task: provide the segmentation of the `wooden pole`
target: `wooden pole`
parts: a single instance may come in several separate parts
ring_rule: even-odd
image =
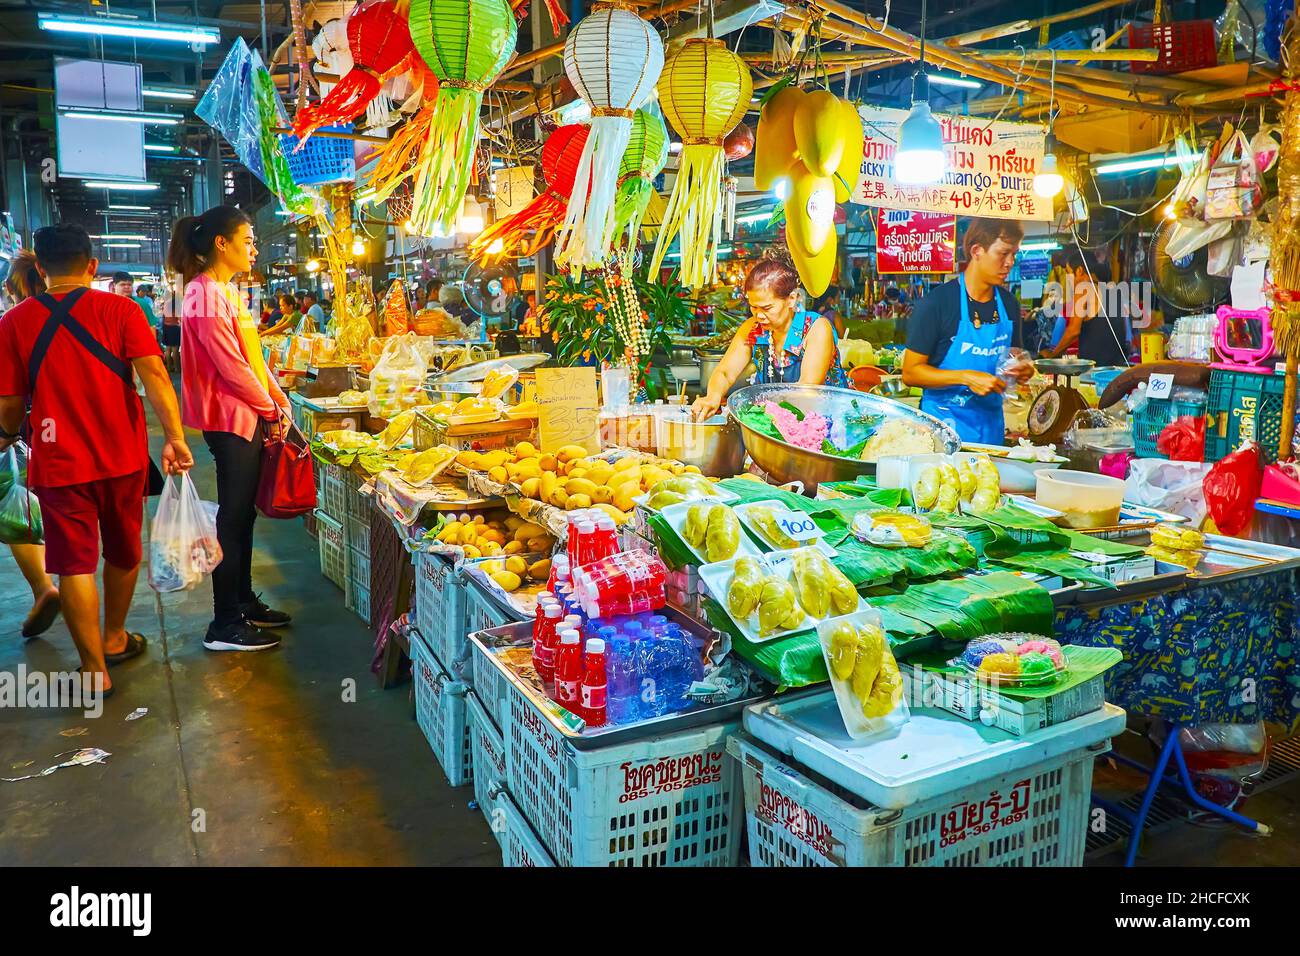
[[[1010,22],[946,38],[942,41],[951,46],[964,46],[1025,32],[1045,26],[1086,16],[1122,5],[1128,0],[1100,0],[1081,7],[1044,17]]]
[[[334,138],[378,144],[386,144],[391,141],[387,138],[354,133],[350,133],[322,130],[318,130],[310,134],[315,137]],[[272,130],[278,134],[294,135],[293,129],[286,127],[277,127]]]
[[[1112,62],[1156,62],[1159,58],[1160,50],[1144,48],[1094,51],[1090,50],[1073,50],[1055,51],[1050,49],[1012,50],[963,50],[965,54],[986,62],[1017,62],[1022,59],[1032,62],[1040,61],[1077,62],[1101,61]],[[822,53],[820,59],[822,63],[834,66],[879,60],[888,56],[879,52]],[[754,63],[770,62],[770,53],[741,53],[742,59]]]

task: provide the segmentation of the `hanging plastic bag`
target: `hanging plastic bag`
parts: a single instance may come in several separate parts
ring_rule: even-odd
[[[217,538],[215,515],[210,505],[201,499],[187,473],[177,481],[168,475],[150,530],[150,552],[149,585],[157,591],[166,592],[191,589],[218,566],[222,559],[222,550]]]
[[[427,368],[426,360],[418,348],[414,334],[389,337],[382,354],[370,376],[370,414],[390,421],[401,412],[420,404]]]
[[[8,489],[0,499],[0,542],[7,544],[38,544],[43,542],[43,526],[38,499],[28,489],[19,470],[16,446],[11,446],[6,453],[5,469],[8,479]]]
[[[1229,536],[1237,536],[1248,527],[1252,519],[1261,481],[1261,465],[1258,447],[1254,442],[1248,442],[1239,449],[1231,453],[1213,465],[1203,480],[1204,498],[1211,518],[1222,533]]]
[[[1205,437],[1205,416],[1182,415],[1166,425],[1157,436],[1157,450],[1172,461],[1199,462],[1204,460]]]
[[[1211,169],[1207,185],[1205,216],[1207,221],[1250,218],[1255,212],[1259,193],[1259,175],[1251,149],[1243,133],[1239,129],[1220,152]]]
[[[1170,205],[1179,224],[1197,224],[1203,222],[1206,203],[1210,164],[1208,152],[1201,156],[1190,170],[1185,169],[1183,175],[1171,196]]]
[[[1260,175],[1272,169],[1277,160],[1281,146],[1277,131],[1279,127],[1269,124],[1261,127],[1249,143],[1249,147],[1253,155],[1256,168]]]
[[[1125,490],[1125,500],[1188,518],[1193,527],[1199,527],[1206,515],[1206,503],[1201,483],[1212,465],[1202,462],[1184,462],[1159,459],[1136,459],[1131,462]]]
[[[1209,244],[1207,251],[1207,271],[1209,275],[1227,278],[1231,276],[1233,268],[1241,262],[1244,245],[1243,230],[1235,227],[1225,236]]]

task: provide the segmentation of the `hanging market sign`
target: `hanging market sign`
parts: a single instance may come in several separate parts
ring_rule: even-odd
[[[1041,126],[997,121],[991,123],[976,117],[934,114],[942,127],[948,170],[940,183],[923,186],[902,185],[894,180],[894,158],[899,126],[908,114],[903,110],[864,106],[859,110],[864,126],[863,160],[851,202],[885,208],[1006,219],[1049,221],[1052,216],[1052,200],[1035,195],[1031,184],[1043,161],[1045,134]]]
[[[879,209],[877,215],[876,260],[878,274],[927,273],[951,273],[955,271],[956,218],[951,214]]]

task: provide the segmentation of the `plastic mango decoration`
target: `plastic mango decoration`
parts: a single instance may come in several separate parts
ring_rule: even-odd
[[[787,183],[785,207],[787,244],[805,290],[812,296],[824,294],[833,276],[837,260],[837,240],[834,223],[835,203],[847,201],[856,183],[862,159],[864,135],[855,105],[821,89],[809,93],[789,85],[772,96],[760,112],[755,153],[755,187],[770,190],[783,180]]]
[[[752,80],[746,63],[718,39],[689,38],[667,59],[657,86],[661,108],[669,123],[682,137],[683,147],[673,191],[668,202],[649,271],[652,275],[659,269],[674,238],[680,238],[681,282],[692,289],[711,285],[716,277],[717,248],[721,239],[722,177],[725,165],[722,141],[744,116],[752,94]]]

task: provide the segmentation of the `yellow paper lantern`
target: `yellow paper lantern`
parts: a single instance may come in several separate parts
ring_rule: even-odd
[[[747,112],[752,94],[752,82],[748,66],[719,39],[689,39],[667,59],[657,87],[662,112],[683,141],[674,189],[669,199],[651,265],[651,273],[659,269],[672,238],[680,236],[681,280],[688,289],[712,285],[716,272],[717,248],[721,238],[722,176],[726,167],[722,141]]]

